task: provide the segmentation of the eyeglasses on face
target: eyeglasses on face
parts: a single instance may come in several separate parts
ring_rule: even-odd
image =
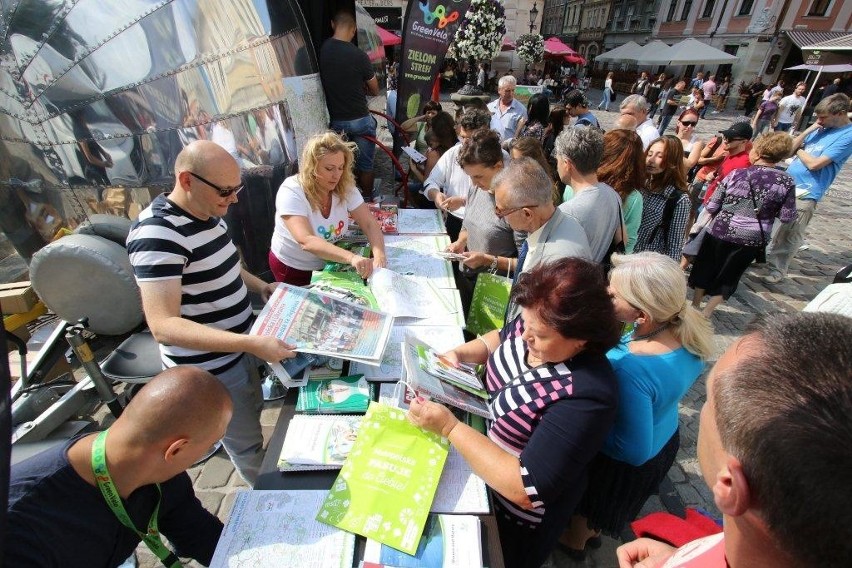
[[[213,188],[221,198],[226,198],[239,193],[246,186],[242,183],[237,186],[232,188],[222,187],[209,181],[201,176],[192,172],[186,172],[200,181]]]
[[[694,127],[697,125],[697,121],[693,122],[694,121],[680,121],[680,125],[681,124],[684,126],[690,127]]]
[[[498,219],[502,219],[506,217],[511,214],[526,208],[534,208],[539,205],[531,204],[533,205],[527,205],[506,209],[502,209],[499,207],[495,206],[495,210],[494,208],[495,215]]]
[[[724,142],[726,143],[739,142],[744,141],[747,139],[743,138],[724,138]]]

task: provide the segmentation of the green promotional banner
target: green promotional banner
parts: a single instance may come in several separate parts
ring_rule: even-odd
[[[373,402],[370,406],[362,422],[358,436],[340,473],[328,494],[316,518],[319,521],[372,539],[408,554],[414,554],[418,546],[449,449],[448,441],[439,436],[416,427],[406,419],[406,411]]]

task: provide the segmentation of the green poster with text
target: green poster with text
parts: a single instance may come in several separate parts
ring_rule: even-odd
[[[448,441],[439,436],[416,427],[406,419],[406,411],[372,402],[364,418],[358,436],[338,477],[329,492],[317,516],[317,520],[372,539],[409,554],[414,554],[418,546],[449,449]]]

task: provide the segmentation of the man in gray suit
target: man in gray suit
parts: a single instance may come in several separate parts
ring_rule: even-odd
[[[514,271],[516,281],[519,274],[529,270],[540,263],[567,257],[577,257],[591,259],[591,252],[585,231],[575,219],[556,208],[553,202],[553,181],[539,164],[530,158],[515,159],[495,177],[492,183],[495,196],[495,212],[498,217],[504,219],[514,231],[526,231],[528,235],[520,251]],[[507,320],[514,318],[520,310],[510,303],[507,314]]]

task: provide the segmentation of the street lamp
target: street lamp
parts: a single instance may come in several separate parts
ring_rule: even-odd
[[[529,15],[530,24],[529,29],[530,33],[533,33],[535,23],[538,13],[536,2],[534,0],[534,7],[530,10]]]

